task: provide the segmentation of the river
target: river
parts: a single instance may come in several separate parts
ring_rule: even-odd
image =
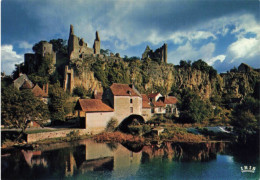
[[[39,150],[17,150],[7,154],[2,154],[1,161],[1,173],[2,179],[97,179],[259,179],[259,155],[256,153],[252,153],[248,150],[243,152],[229,143],[220,142],[216,143],[199,143],[195,144],[166,142],[162,143],[154,143],[153,145],[145,146],[134,144],[102,143],[97,143],[90,140],[83,140],[71,143],[59,143],[51,145],[42,145]],[[245,169],[244,165],[253,170],[255,168],[255,172],[241,172],[241,168]]]

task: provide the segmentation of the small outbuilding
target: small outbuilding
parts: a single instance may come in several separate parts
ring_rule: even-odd
[[[109,120],[113,117],[114,117],[114,109],[113,109],[99,99],[79,99],[78,101],[75,109],[78,110],[78,115],[80,119],[80,123],[82,128],[88,129],[93,133],[101,132],[101,131],[105,130],[107,124]]]

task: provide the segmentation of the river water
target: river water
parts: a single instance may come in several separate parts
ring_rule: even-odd
[[[251,153],[250,150],[243,151],[229,143],[199,143],[195,144],[166,142],[162,143],[154,143],[153,145],[145,146],[134,144],[102,143],[97,143],[90,140],[83,140],[71,143],[61,143],[42,146],[40,150],[19,150],[6,154],[2,154],[1,161],[1,179],[97,179],[259,179],[259,155],[256,153]],[[255,167],[255,172],[241,172],[241,166],[244,170],[244,165],[252,169]]]

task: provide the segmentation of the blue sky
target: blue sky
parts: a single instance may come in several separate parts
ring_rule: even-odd
[[[69,28],[70,24],[74,24],[74,32],[78,37],[83,37],[91,48],[94,41],[95,31],[98,30],[101,38],[101,48],[106,49],[110,49],[113,53],[119,52],[122,57],[127,56],[139,56],[140,58],[147,44],[153,49],[159,48],[164,43],[168,44],[168,63],[179,64],[179,60],[195,60],[202,59],[212,66],[220,72],[224,72],[235,66],[238,67],[240,63],[244,62],[255,68],[260,68],[260,63],[259,61],[260,53],[259,49],[260,45],[260,1],[256,0],[173,0],[119,0],[100,0],[96,1],[84,0],[2,0],[1,5],[1,70],[9,74],[14,70],[14,64],[23,62],[23,54],[27,52],[32,52],[32,46],[39,41],[61,38],[67,40],[69,33]]]

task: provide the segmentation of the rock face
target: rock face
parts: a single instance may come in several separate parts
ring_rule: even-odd
[[[235,97],[243,97],[249,93],[253,93],[255,84],[260,77],[260,73],[253,70],[249,73],[236,72],[236,73],[231,72],[226,74],[215,74],[214,76],[209,73],[190,67],[181,67],[175,66],[171,64],[162,64],[152,61],[141,61],[139,60],[131,62],[126,62],[121,59],[114,61],[103,61],[102,64],[104,74],[109,74],[105,78],[111,81],[110,83],[116,82],[125,83],[130,83],[123,77],[129,77],[130,82],[133,82],[138,90],[142,93],[152,92],[159,92],[165,95],[171,92],[173,88],[177,90],[181,90],[185,88],[190,88],[196,92],[205,99],[207,99],[215,95],[231,94]],[[96,71],[95,70],[90,68],[90,70]],[[98,72],[94,73],[98,75]],[[114,75],[110,73],[116,73]]]

